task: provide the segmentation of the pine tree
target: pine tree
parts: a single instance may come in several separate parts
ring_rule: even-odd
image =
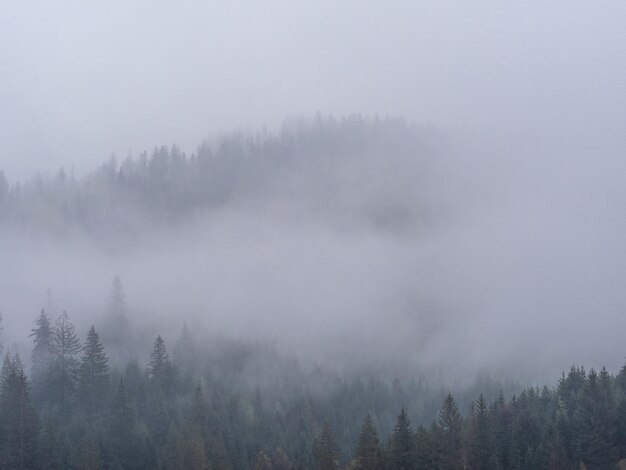
[[[575,418],[575,430],[578,459],[589,468],[613,468],[617,462],[619,455],[619,450],[616,445],[615,439],[617,430],[615,421],[616,411],[611,385],[610,378],[604,367],[599,375],[592,368],[581,391],[580,401]]]
[[[377,470],[382,468],[382,459],[378,435],[372,418],[369,413],[366,417],[362,427],[358,442],[355,468],[361,470]]]
[[[32,393],[33,399],[36,403],[49,404],[49,398],[48,391],[52,377],[53,356],[52,337],[52,330],[49,318],[44,309],[42,309],[39,316],[36,321],[36,327],[29,336],[33,338],[34,346],[31,355],[31,373]]]
[[[485,470],[489,468],[489,462],[492,454],[490,440],[489,418],[486,403],[481,393],[476,404],[473,415],[470,420],[470,430],[471,434],[469,454],[469,459],[471,464],[471,468],[479,470]]]
[[[339,470],[339,453],[335,439],[331,429],[328,423],[324,423],[321,431],[315,440],[314,449],[314,468],[317,470]]]
[[[440,431],[441,445],[441,449],[442,453],[441,457],[442,467],[444,470],[451,469],[449,470],[457,469],[462,467],[462,444],[463,420],[456,403],[451,393],[449,393],[444,401],[437,419],[437,424]]]
[[[52,330],[53,370],[53,384],[54,388],[51,391],[60,409],[65,410],[69,407],[71,398],[76,390],[78,375],[79,363],[76,356],[81,349],[80,343],[75,331],[74,327],[65,311],[63,311]]]
[[[414,468],[415,462],[415,445],[413,433],[410,420],[406,410],[403,406],[400,413],[397,418],[396,423],[389,441],[388,448],[388,462],[391,468],[399,470],[408,470]]]
[[[83,347],[83,355],[80,365],[78,383],[78,398],[84,410],[89,416],[104,408],[106,399],[108,392],[109,378],[108,373],[109,369],[108,364],[108,359],[98,335],[93,325],[88,332],[86,341]]]
[[[492,406],[490,411],[494,458],[496,463],[495,468],[509,468],[510,456],[511,424],[512,424],[511,407],[506,401],[503,393],[501,390]]]
[[[173,384],[173,371],[171,362],[167,353],[165,343],[160,335],[154,340],[153,350],[150,356],[150,360],[148,368],[149,376],[153,384],[155,384],[161,393],[163,393],[165,397],[168,397],[172,391],[171,389]]]

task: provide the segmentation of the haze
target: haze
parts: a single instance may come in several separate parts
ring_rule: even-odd
[[[212,146],[232,130],[249,135],[266,128],[271,136],[281,136],[284,120],[304,115],[314,127],[315,115],[404,117],[420,138],[382,158],[382,150],[296,164],[249,198],[230,200],[215,211],[196,213],[175,227],[141,226],[140,235],[129,242],[124,234],[72,234],[68,239],[27,235],[12,228],[1,234],[0,305],[9,339],[19,345],[44,301],[47,287],[80,324],[105,309],[111,277],[120,273],[138,320],[157,330],[161,324],[178,329],[181,318],[198,321],[208,330],[280,344],[323,360],[362,360],[399,359],[454,372],[487,370],[535,379],[567,368],[572,361],[615,369],[623,363],[626,293],[626,96],[625,3],[617,1],[598,2],[326,1],[311,2],[109,2],[100,5],[75,2],[7,2],[0,20],[0,165],[11,184],[27,181],[37,172],[54,177],[61,165],[81,182],[114,154],[121,161],[156,146],[177,144],[190,156],[206,139]]]

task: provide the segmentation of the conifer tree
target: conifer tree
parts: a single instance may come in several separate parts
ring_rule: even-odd
[[[53,370],[53,384],[54,388],[51,391],[61,409],[65,409],[69,406],[71,398],[76,390],[78,375],[79,363],[76,356],[81,349],[80,343],[75,331],[74,326],[71,322],[67,313],[63,310],[52,330]]]
[[[511,422],[512,424],[511,407],[507,402],[502,391],[500,391],[490,410],[494,459],[497,463],[496,468],[508,468],[510,459]]]
[[[372,418],[369,413],[366,417],[362,427],[358,442],[355,468],[359,470],[377,470],[382,468],[382,459],[378,435]]]
[[[415,460],[415,445],[412,427],[406,409],[402,407],[389,441],[388,450],[388,462],[391,467],[398,470],[408,470],[414,468]]]
[[[443,403],[437,420],[437,424],[440,431],[441,445],[441,454],[442,469],[447,470],[457,469],[462,467],[463,420],[457,405],[451,393],[449,393]]]
[[[490,440],[489,418],[486,403],[481,393],[475,406],[473,415],[470,419],[470,440],[469,459],[471,464],[471,468],[479,470],[482,469],[488,470],[489,466],[489,462],[492,454]]]
[[[33,338],[34,346],[31,355],[31,377],[33,398],[36,402],[41,403],[45,402],[48,395],[47,390],[50,386],[52,375],[53,358],[52,331],[49,318],[44,309],[42,309],[39,316],[36,321],[36,325],[29,336]]]
[[[165,386],[171,372],[171,364],[164,341],[160,335],[158,335],[155,340],[153,346],[153,350],[150,356],[150,360],[148,370],[151,379]]]
[[[324,423],[321,431],[315,441],[313,453],[314,459],[314,468],[317,470],[339,470],[339,453],[335,439],[331,429],[328,423]]]
[[[613,468],[617,462],[619,455],[619,450],[616,445],[615,438],[617,428],[615,423],[616,411],[614,404],[610,378],[604,367],[599,376],[595,370],[591,369],[581,390],[581,394],[575,418],[576,449],[578,459],[589,468]]]
[[[78,396],[81,404],[85,412],[90,415],[104,408],[109,385],[108,378],[109,367],[108,364],[108,358],[105,352],[104,347],[94,327],[90,327],[83,349],[83,356],[80,364],[78,384]]]

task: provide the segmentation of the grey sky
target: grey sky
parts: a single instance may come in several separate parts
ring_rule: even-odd
[[[242,126],[277,125],[287,115],[310,115],[316,111],[337,114],[354,113],[396,115],[472,133],[480,131],[490,138],[517,137],[511,141],[592,142],[624,150],[626,136],[626,52],[626,3],[619,1],[408,1],[352,1],[318,0],[314,2],[274,1],[113,1],[98,3],[61,0],[53,2],[5,1],[0,18],[0,163],[12,180],[25,177],[38,170],[52,171],[62,164],[82,174],[114,152],[121,157],[163,144],[179,143],[189,153],[209,134]]]

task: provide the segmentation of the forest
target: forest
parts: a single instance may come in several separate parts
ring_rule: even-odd
[[[8,273],[3,282],[24,282],[4,291],[4,299],[19,299],[4,311],[4,360],[0,377],[0,469],[322,469],[613,469],[626,455],[626,365],[617,374],[576,365],[544,386],[529,386],[519,358],[498,374],[482,375],[459,359],[488,336],[467,336],[468,345],[457,344],[459,336],[437,336],[463,326],[464,316],[448,316],[439,306],[421,302],[421,296],[433,298],[433,289],[411,294],[400,308],[386,296],[391,284],[382,277],[355,284],[352,278],[359,265],[354,259],[338,260],[350,276],[330,282],[330,301],[339,289],[347,292],[348,303],[323,301],[315,287],[332,269],[331,257],[348,245],[331,245],[322,262],[303,278],[311,309],[307,317],[307,301],[277,305],[286,311],[279,317],[267,297],[289,301],[289,278],[302,273],[310,247],[343,236],[352,243],[366,233],[378,242],[356,255],[376,262],[375,252],[393,253],[397,246],[420,246],[458,215],[449,209],[459,180],[441,177],[445,159],[439,133],[398,119],[350,117],[287,121],[280,132],[233,132],[201,146],[189,156],[172,145],[120,161],[114,157],[89,174],[78,177],[63,167],[53,176],[38,175],[24,182],[10,183],[0,171],[0,234],[4,237],[3,253],[19,266],[28,251],[44,277],[31,281],[32,266],[26,264],[28,277]],[[142,291],[130,297],[144,302],[144,309],[129,308],[120,276],[114,278],[107,307],[100,310],[84,268],[98,263],[133,270],[129,260],[137,264],[133,286]],[[328,229],[310,240],[297,238],[287,266],[277,274],[277,289],[254,299],[256,276],[246,288],[240,284],[247,273],[267,264],[296,236],[302,216],[314,234],[318,226]],[[185,245],[183,233],[203,234],[217,227],[226,226],[226,242],[210,238],[188,248],[199,265],[218,266],[214,287],[201,278],[204,272],[189,259],[168,258],[169,242],[153,247],[148,237],[174,231],[174,246]],[[50,290],[38,316],[28,317],[37,296],[19,297],[49,279],[66,288],[60,299],[72,305],[66,311],[57,309]],[[250,227],[250,241],[263,223],[292,229],[271,234],[261,247],[263,257],[239,264],[250,252],[236,239]],[[178,291],[191,282],[199,283],[193,299],[224,297],[225,315],[207,323],[215,313],[202,304],[192,316],[185,310],[189,300]],[[164,296],[149,282],[150,258],[165,257],[165,267],[153,268],[156,280],[167,275]],[[260,312],[219,331],[234,314],[233,299],[242,299],[245,310]],[[241,254],[214,263],[199,253],[229,249],[233,244]],[[44,264],[46,243],[63,254]],[[234,224],[223,214],[244,214],[249,225]],[[385,331],[383,325],[395,322],[408,332],[403,343],[398,328]],[[155,307],[169,300],[164,319],[154,314]],[[365,272],[388,269],[386,265],[367,264]],[[59,259],[66,272],[66,277],[56,276]],[[346,346],[322,354],[326,344]],[[81,295],[89,300],[77,307],[73,298]],[[468,367],[462,380],[455,382],[460,367]],[[330,324],[313,327],[325,314]],[[368,306],[372,301],[384,307],[381,313]],[[268,323],[275,327],[271,334],[259,328]],[[223,267],[235,265],[231,280]],[[342,336],[331,336],[344,321]],[[365,311],[353,303],[364,297]],[[89,252],[73,251],[88,242]],[[305,354],[306,340],[315,346]],[[293,335],[291,343],[275,342]],[[173,261],[184,265],[176,272]],[[389,262],[397,270],[398,259]]]
[[[93,325],[81,339],[66,311],[52,319],[43,308],[33,322],[29,371],[18,354],[7,351],[0,375],[0,469],[253,469],[257,470],[322,469],[613,469],[626,455],[626,364],[615,377],[604,368],[597,370],[573,366],[551,386],[523,388],[505,394],[496,382],[484,381],[454,397],[450,391],[434,387],[428,377],[387,380],[369,374],[346,376],[318,367],[307,370],[294,359],[281,357],[267,347],[225,340],[210,346],[185,325],[172,348],[157,334],[146,361],[129,358],[109,359],[106,342]],[[127,321],[120,280],[115,278],[110,313],[118,327]],[[108,334],[122,348],[129,332],[122,328]]]

